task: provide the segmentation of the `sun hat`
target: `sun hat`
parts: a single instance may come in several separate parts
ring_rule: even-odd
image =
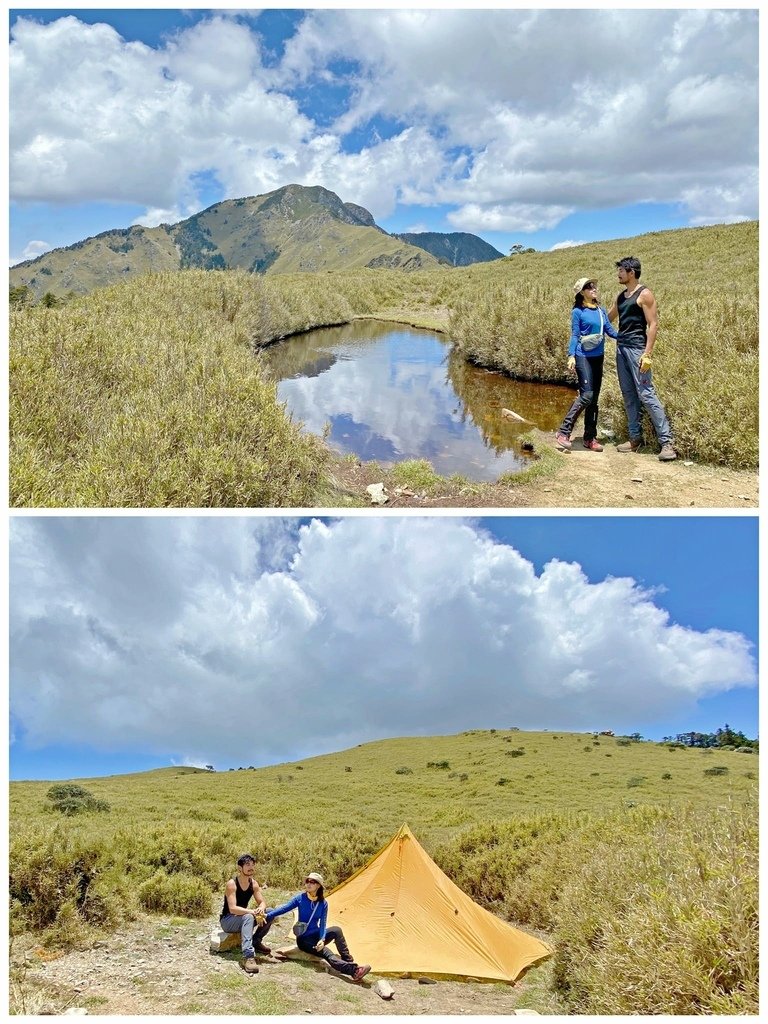
[[[320,885],[324,885],[324,881],[323,876],[316,872],[311,872],[306,875],[306,880],[312,880],[317,881]]]
[[[586,284],[591,283],[597,284],[597,279],[590,277],[583,277],[576,281],[573,287],[574,294],[579,294],[584,288]]]

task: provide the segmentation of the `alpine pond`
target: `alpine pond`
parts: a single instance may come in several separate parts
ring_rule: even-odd
[[[327,431],[328,444],[340,453],[357,455],[361,460],[389,463],[410,459],[427,459],[441,476],[457,474],[479,481],[495,480],[500,474],[524,469],[528,461],[520,446],[520,437],[533,426],[554,431],[573,397],[565,387],[517,382],[501,374],[474,367],[452,351],[452,344],[436,332],[372,320],[359,320],[343,326],[310,331],[262,351],[259,356],[271,377],[278,382],[278,397],[294,418],[303,422],[308,431],[320,435]],[[525,422],[505,416],[504,409],[517,413]]]

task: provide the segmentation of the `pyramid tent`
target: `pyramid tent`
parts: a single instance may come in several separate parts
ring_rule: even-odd
[[[341,925],[357,962],[370,964],[376,973],[454,976],[513,982],[531,966],[551,955],[552,950],[542,942],[504,922],[478,905],[442,872],[405,825],[373,859],[328,895],[328,923]]]

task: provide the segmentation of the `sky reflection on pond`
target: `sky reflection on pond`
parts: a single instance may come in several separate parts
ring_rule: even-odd
[[[329,444],[334,450],[385,463],[421,458],[427,459],[442,476],[458,473],[474,480],[494,480],[503,472],[520,470],[527,463],[519,451],[519,436],[531,427],[502,417],[502,407],[514,410],[541,429],[552,430],[558,426],[574,394],[566,388],[516,382],[502,375],[473,367],[452,353],[450,341],[434,332],[375,321],[358,321],[349,325],[312,331],[266,349],[259,355],[269,373],[278,383],[278,398],[307,430],[320,435],[330,423]]]

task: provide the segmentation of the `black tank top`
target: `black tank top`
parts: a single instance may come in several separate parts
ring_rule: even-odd
[[[249,879],[249,885],[245,890],[241,889],[235,878],[236,898],[236,906],[246,908],[253,894],[253,881]],[[220,917],[224,917],[230,913],[227,897],[225,892],[222,912]]]
[[[619,317],[618,344],[624,346],[632,348],[645,348],[647,336],[647,323],[644,311],[637,301],[640,294],[647,286],[640,286],[628,299],[622,291],[617,298],[617,308]]]

